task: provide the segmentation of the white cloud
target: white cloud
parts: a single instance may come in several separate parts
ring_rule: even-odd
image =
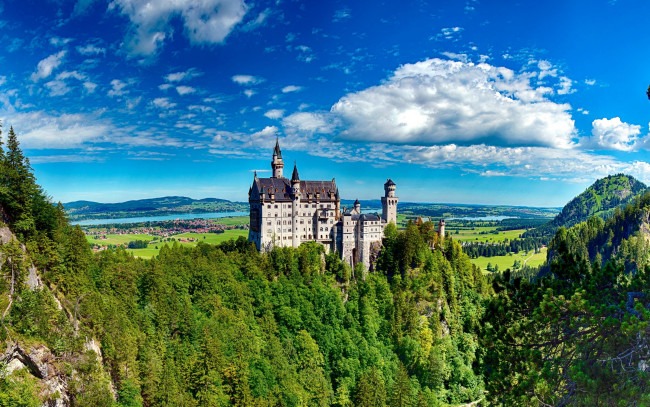
[[[268,111],[263,115],[270,119],[278,119],[283,117],[285,111],[282,109],[272,109]]]
[[[621,121],[619,117],[615,117],[612,119],[597,119],[592,122],[592,136],[587,139],[583,139],[581,145],[587,148],[626,151],[631,151],[636,148],[641,126],[637,125],[632,125]]]
[[[18,114],[10,118],[15,128],[21,129],[22,133],[19,137],[24,149],[63,149],[79,147],[83,144],[100,141],[108,134],[110,126],[96,120],[91,116],[79,114],[64,114],[53,116],[41,111]]]
[[[200,111],[204,113],[213,113],[217,111],[213,108],[208,106],[198,105],[191,105],[187,107],[189,108],[187,109],[195,111]]]
[[[257,93],[255,91],[250,89],[246,89],[245,91],[244,89],[244,94],[249,98],[250,98]]]
[[[110,97],[122,96],[129,92],[125,89],[129,84],[125,82],[118,79],[113,79],[111,82],[112,89],[108,91],[107,95]]]
[[[233,75],[232,78],[233,82],[243,86],[249,86],[258,84],[264,82],[265,79],[263,78],[250,75]]]
[[[435,35],[435,36],[430,38],[430,39],[434,39],[438,41],[445,40],[457,40],[457,36],[464,30],[462,27],[459,27],[455,26],[457,27],[452,27],[442,28],[439,34]]]
[[[575,89],[572,88],[573,81],[567,77],[563,76],[561,77],[560,78],[559,88],[556,92],[560,95],[570,94],[575,92]]]
[[[92,44],[89,44],[85,46],[80,46],[76,47],[77,52],[78,52],[83,55],[87,56],[92,55],[104,54],[106,53],[106,49],[104,48],[98,47]]]
[[[163,91],[165,91],[173,87],[173,85],[168,83],[166,83],[158,86],[159,89]]]
[[[66,50],[62,50],[55,54],[53,54],[42,60],[38,63],[36,72],[32,73],[31,78],[33,82],[49,77],[55,68],[56,69],[62,63],[63,59],[66,54]]]
[[[597,80],[591,79],[585,79],[585,84],[591,86],[595,85],[596,81]]]
[[[288,93],[301,91],[303,88],[304,87],[293,85],[289,85],[282,88],[282,93]]]
[[[154,106],[161,109],[170,109],[175,108],[177,104],[173,102],[170,101],[169,98],[165,98],[161,97],[162,98],[156,98],[150,103]]]
[[[347,19],[351,18],[351,11],[348,7],[344,7],[344,8],[338,10],[334,13],[333,22],[340,22]]]
[[[87,81],[82,84],[88,93],[94,93],[95,90],[97,86],[98,85],[94,83],[89,81]]]
[[[200,44],[205,43],[212,44],[223,43],[228,36],[242,20],[248,9],[243,0],[191,0],[187,1],[167,0],[115,0],[109,4],[109,9],[117,9],[130,19],[131,25],[124,44],[132,54],[145,56],[154,54],[172,32],[171,21],[179,16],[184,26],[185,33],[193,44]]]
[[[484,143],[507,146],[546,146],[560,148],[572,148],[575,144],[573,140],[576,132],[568,104],[554,103],[545,97],[552,91],[547,87],[533,87],[530,82],[533,73],[516,73],[509,69],[490,65],[441,60],[436,58],[412,64],[403,65],[383,84],[344,96],[331,108],[332,122],[338,121],[343,126],[337,137],[342,140],[366,141],[427,145],[450,143],[469,144]]]
[[[50,96],[61,96],[66,94],[71,90],[66,84],[64,81],[57,80],[51,81],[50,81],[44,84],[49,89],[50,93]]]
[[[203,75],[203,73],[194,68],[191,68],[186,71],[172,73],[165,75],[165,80],[168,82],[178,82],[186,80],[189,80],[193,78],[198,77]]]
[[[336,127],[332,121],[333,119],[328,113],[320,113],[298,112],[284,118],[282,124],[291,132],[297,132],[310,134],[314,134],[318,133],[323,134],[328,133],[332,133]]]
[[[59,47],[65,45],[73,40],[71,39],[73,38],[65,38],[57,37],[53,37],[51,38],[50,39],[50,44],[56,47]]]
[[[186,86],[178,86],[177,85],[176,90],[179,95],[183,95],[195,93],[196,91],[196,89],[192,87]]]

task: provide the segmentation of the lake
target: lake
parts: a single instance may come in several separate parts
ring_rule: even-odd
[[[181,220],[204,219],[213,219],[226,217],[243,216],[248,216],[249,212],[211,212],[209,213],[190,213],[166,215],[146,217],[117,218],[97,219],[78,221],[71,221],[70,223],[75,225],[86,226],[109,224],[115,224],[136,223],[145,222],[166,221]]]

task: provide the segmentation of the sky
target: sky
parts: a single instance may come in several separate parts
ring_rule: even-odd
[[[562,206],[598,178],[622,172],[650,184],[650,101],[646,95],[650,79],[650,38],[647,21],[650,2],[630,0],[494,1],[401,1],[97,0],[25,0],[0,2],[0,117],[5,133],[12,125],[41,185],[55,201],[86,200],[112,202],[172,195],[245,201],[255,170],[259,177],[269,177],[272,150],[278,138],[289,176],[295,162],[302,179],[336,180],[343,199],[379,199],[387,178],[394,179],[401,202],[492,204],[557,207]]]

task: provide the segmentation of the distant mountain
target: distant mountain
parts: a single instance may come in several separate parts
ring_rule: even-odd
[[[79,220],[105,218],[116,218],[140,216],[155,216],[179,213],[198,213],[248,211],[248,203],[238,202],[232,202],[224,199],[208,198],[196,200],[191,198],[179,196],[169,196],[165,197],[135,200],[119,203],[103,203],[88,201],[76,201],[63,204],[71,220]]]
[[[622,207],[632,202],[638,197],[648,190],[647,186],[633,177],[625,174],[616,174],[598,180],[579,195],[566,204],[557,216],[551,221],[523,235],[527,236],[545,236],[552,237],[560,226],[569,228],[594,216],[598,216],[605,219],[611,216],[617,207]]]

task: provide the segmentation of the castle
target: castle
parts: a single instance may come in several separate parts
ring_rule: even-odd
[[[334,179],[330,181],[301,181],[295,163],[291,179],[283,177],[284,164],[279,144],[276,140],[271,164],[272,170],[272,178],[259,178],[255,172],[253,183],[249,190],[250,218],[249,241],[254,242],[260,251],[270,251],[274,246],[287,247],[298,247],[302,242],[313,241],[323,244],[327,252],[337,250],[345,262],[352,266],[360,262],[368,269],[380,248],[385,226],[390,222],[396,223],[398,197],[395,194],[396,185],[390,178],[384,185],[385,195],[381,198],[383,215],[362,213],[358,198],[351,210],[341,210],[339,190]]]

